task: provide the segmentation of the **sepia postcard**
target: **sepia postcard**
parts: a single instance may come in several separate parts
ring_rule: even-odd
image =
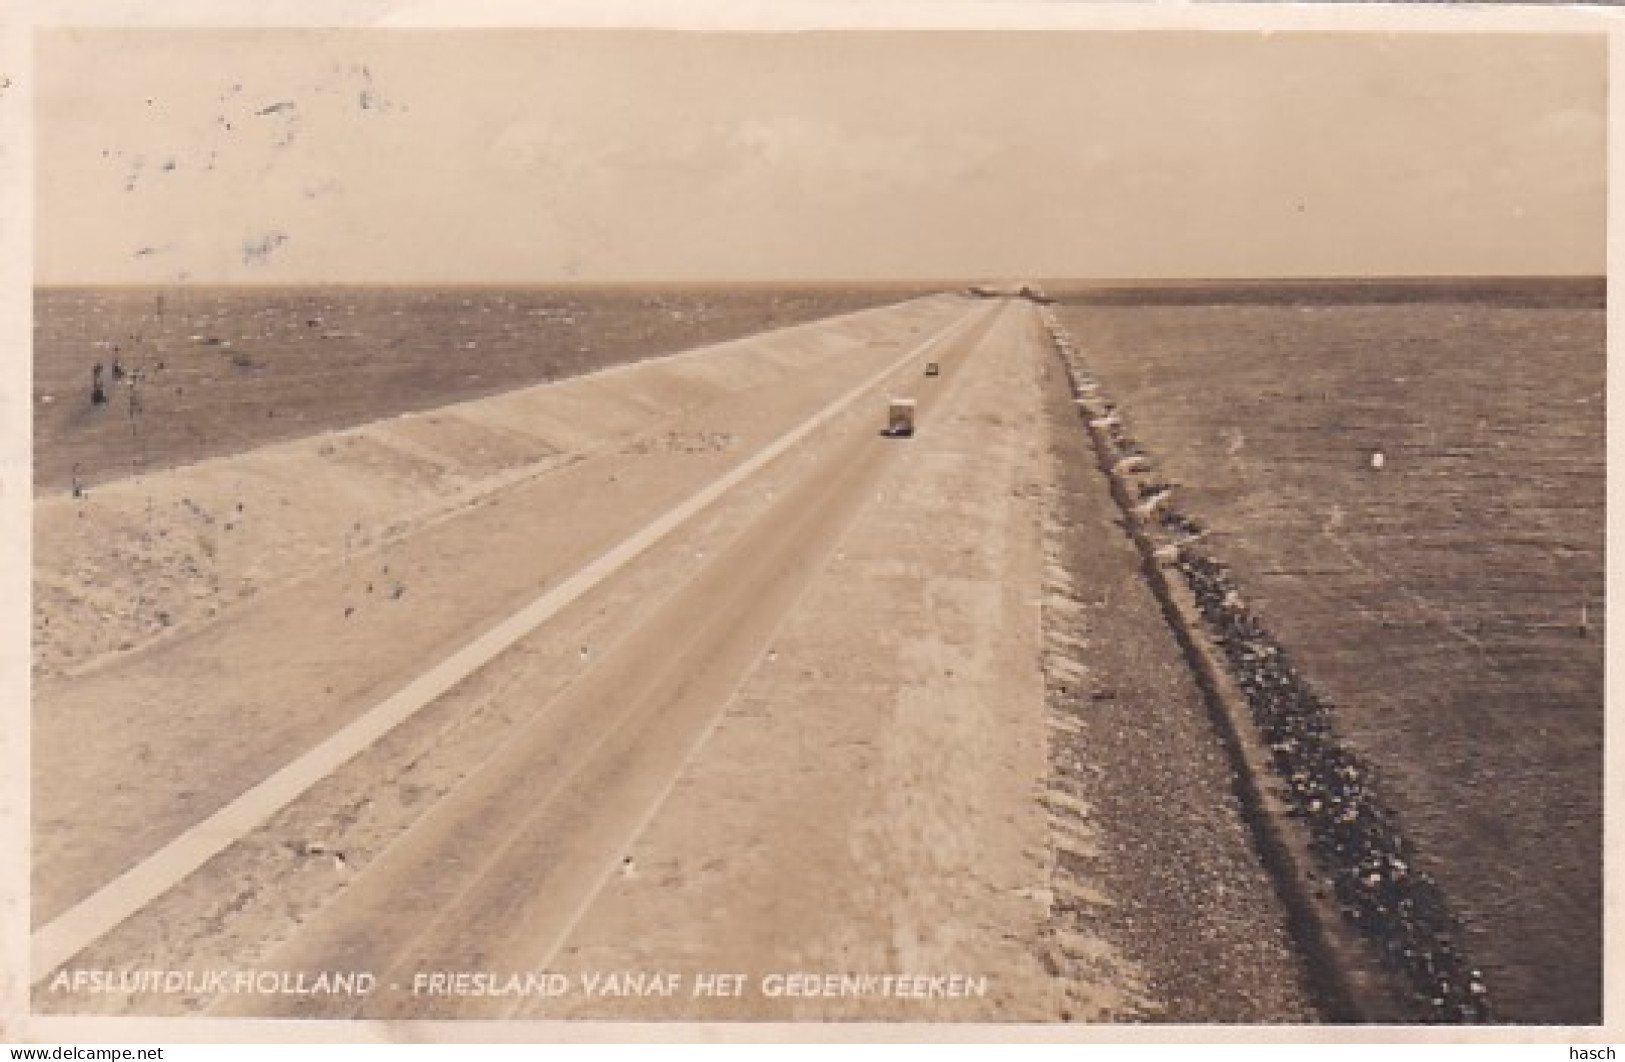
[[[14,1042],[513,1041],[560,1039],[1190,1039],[1603,1042],[1610,1032],[1604,827],[1619,790],[1606,768],[1608,173],[1614,16],[1598,8],[1365,5],[382,3],[29,5],[0,16],[5,528],[5,1038]]]

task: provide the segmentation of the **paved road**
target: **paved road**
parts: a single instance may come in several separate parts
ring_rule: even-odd
[[[648,444],[607,448],[446,521],[428,523],[396,541],[380,571],[406,581],[417,604],[362,627],[332,577],[290,581],[249,607],[176,640],[41,688],[36,736],[35,950],[39,976],[183,881],[219,874],[211,860],[230,845],[252,844],[282,807],[346,771],[364,788],[378,768],[374,745],[400,737],[393,729],[500,657],[542,659],[508,694],[523,721],[475,763],[446,768],[458,780],[365,870],[353,848],[341,860],[356,883],[286,950],[289,962],[309,954],[312,969],[349,968],[348,940],[364,940],[368,970],[432,949],[437,927],[447,952],[438,962],[461,965],[472,925],[484,921],[498,937],[555,938],[707,732],[791,603],[795,601],[900,444],[875,433],[888,389],[914,388],[926,359],[941,361],[945,373],[917,397],[926,416],[998,313],[993,305],[958,306],[947,314],[905,309],[863,343],[830,328],[814,371],[705,406]],[[516,881],[536,896],[537,866],[553,866],[539,911],[510,895]],[[710,453],[661,445],[686,434],[737,441]],[[305,855],[339,853],[337,841],[260,840]],[[90,736],[74,724],[112,709],[121,717]],[[509,617],[459,646],[459,636],[505,613]],[[369,706],[366,699],[416,670],[414,678]],[[515,585],[544,591],[515,610]],[[533,582],[516,553],[543,559]],[[437,704],[443,731],[457,711]],[[526,945],[529,963],[549,950]]]
[[[277,969],[377,971],[386,991],[360,1009],[370,1017],[423,1014],[424,1001],[386,987],[410,984],[418,971],[546,970],[577,919],[714,725],[746,675],[763,661],[773,634],[822,567],[857,511],[875,501],[873,489],[900,447],[874,430],[883,389],[912,387],[928,357],[943,363],[946,374],[919,396],[921,417],[930,417],[962,358],[974,353],[991,320],[983,308],[945,341],[923,345],[861,394],[858,413],[801,442],[805,466],[796,482],[668,595],[631,618],[626,632],[487,761],[366,869],[359,879],[270,960]],[[331,1001],[312,996],[302,1001],[317,1013],[330,1014]],[[284,1013],[288,1000],[263,998],[268,1013]],[[734,489],[753,489],[748,478]]]

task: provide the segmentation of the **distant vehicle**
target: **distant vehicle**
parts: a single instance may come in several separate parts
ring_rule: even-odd
[[[1055,300],[1036,285],[1031,283],[1011,283],[998,285],[972,285],[967,290],[967,294],[980,298],[1024,298],[1039,304],[1051,304]]]
[[[889,404],[887,424],[884,434],[891,437],[909,437],[914,434],[916,414],[916,400],[908,398],[893,398]]]
[[[928,362],[925,367],[925,376],[938,376],[940,372],[938,363],[934,362]]]

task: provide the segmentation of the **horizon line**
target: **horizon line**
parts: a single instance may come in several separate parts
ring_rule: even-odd
[[[809,288],[850,286],[887,288],[998,287],[1023,284],[1063,288],[1168,287],[1191,285],[1321,285],[1545,282],[1568,283],[1606,283],[1610,276],[1605,272],[1568,273],[1469,273],[1209,276],[1189,275],[1158,277],[999,277],[977,276],[908,278],[732,278],[520,279],[373,280],[350,279],[270,280],[34,280],[32,289],[149,288],[441,288],[697,288],[748,287]]]

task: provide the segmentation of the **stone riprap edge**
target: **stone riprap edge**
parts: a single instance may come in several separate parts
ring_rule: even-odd
[[[1318,697],[1244,600],[1227,567],[1204,546],[1205,527],[1174,504],[1174,487],[1156,474],[1150,455],[1129,435],[1122,412],[1088,371],[1072,338],[1046,306],[1042,315],[1070,379],[1073,395],[1129,534],[1141,553],[1146,577],[1193,669],[1235,770],[1236,788],[1267,869],[1276,881],[1294,939],[1303,952],[1324,1014],[1333,1022],[1417,1023],[1481,1023],[1495,1020],[1487,988],[1461,949],[1461,933],[1435,880],[1416,868],[1414,848],[1374,791],[1372,771],[1336,734],[1331,707]]]

